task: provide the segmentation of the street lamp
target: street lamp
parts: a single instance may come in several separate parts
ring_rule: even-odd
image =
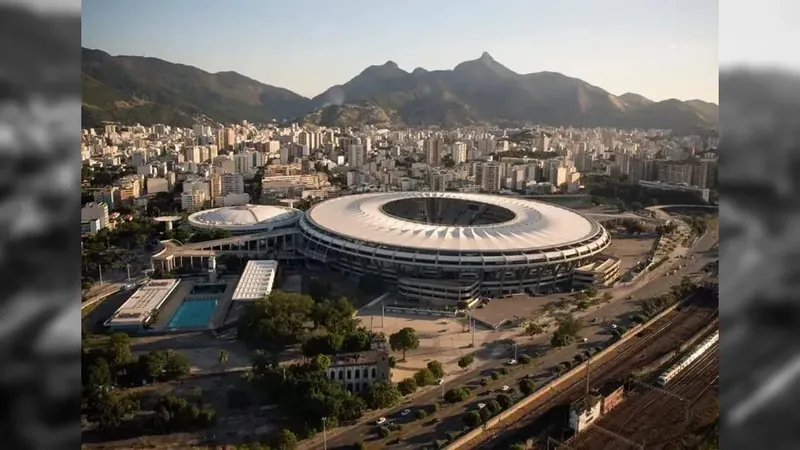
[[[322,417],[323,433],[323,442],[324,450],[327,450],[327,446],[326,429],[326,421],[327,417]]]

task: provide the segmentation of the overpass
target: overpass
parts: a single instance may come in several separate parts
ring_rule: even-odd
[[[289,228],[232,237],[201,242],[184,244],[176,240],[161,241],[162,248],[152,256],[153,266],[168,271],[181,267],[207,268],[210,257],[218,257],[228,255],[251,259],[273,259],[281,261],[303,259],[302,255],[297,255],[294,251],[298,236],[296,228]]]
[[[594,219],[600,222],[606,222],[610,221],[630,219],[658,225],[665,224],[668,219],[652,217],[630,213],[609,214],[599,213],[587,213],[586,216]]]

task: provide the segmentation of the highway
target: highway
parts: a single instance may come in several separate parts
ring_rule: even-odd
[[[581,331],[581,335],[588,338],[589,342],[585,344],[575,344],[560,349],[550,350],[542,357],[537,359],[536,364],[540,367],[554,366],[563,361],[570,360],[579,351],[578,347],[594,346],[608,339],[608,333],[600,323],[604,321],[618,321],[627,316],[637,308],[640,300],[653,297],[667,292],[685,276],[700,272],[716,255],[712,248],[716,244],[719,230],[711,229],[699,239],[691,251],[695,259],[682,259],[670,262],[657,269],[653,275],[646,273],[645,278],[631,287],[621,289],[614,294],[616,300],[594,307],[583,315],[584,322],[587,326]],[[366,441],[374,437],[375,427],[373,423],[378,417],[397,418],[402,410],[407,408],[414,409],[431,404],[441,397],[442,389],[438,386],[416,394],[412,397],[411,401],[389,411],[370,412],[362,419],[362,423],[346,428],[328,431],[327,436],[327,449],[343,448],[361,440]],[[493,370],[501,368],[507,359],[503,358],[473,369],[449,379],[444,387],[446,389],[474,384]],[[549,333],[534,338],[520,341],[520,352],[549,349]],[[496,388],[505,384],[512,386],[517,385],[517,379],[525,368],[518,367],[514,372],[489,385],[486,389]],[[443,422],[463,414],[464,410],[463,404],[442,409],[436,416]],[[407,424],[408,432],[404,428],[403,435],[406,439],[407,444],[391,446],[393,448],[414,448],[423,444],[414,440],[411,424]],[[323,448],[322,435],[300,443],[302,449]],[[673,276],[665,274],[673,265],[679,263],[687,265]],[[597,319],[597,324],[591,325],[592,319]],[[411,422],[411,419],[404,419],[400,422]],[[443,439],[443,435],[435,439]]]

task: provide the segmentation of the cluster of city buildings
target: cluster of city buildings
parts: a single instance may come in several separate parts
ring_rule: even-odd
[[[708,200],[708,190],[716,188],[717,161],[714,152],[717,138],[677,137],[658,131],[626,131],[602,129],[541,128],[535,132],[481,127],[448,130],[388,130],[365,126],[355,130],[294,125],[258,127],[246,122],[233,126],[195,125],[191,130],[163,125],[126,127],[108,124],[103,131],[84,130],[81,148],[83,163],[96,168],[125,167],[125,175],[115,179],[112,185],[90,189],[96,203],[105,203],[111,211],[120,206],[144,207],[157,193],[172,193],[181,209],[191,213],[210,207],[236,206],[254,201],[246,191],[250,182],[260,185],[260,204],[277,204],[282,199],[322,199],[352,193],[378,191],[444,191],[543,194],[578,192],[581,188],[582,175],[604,173],[650,188],[694,191]],[[523,132],[532,137],[521,142],[514,137]]]

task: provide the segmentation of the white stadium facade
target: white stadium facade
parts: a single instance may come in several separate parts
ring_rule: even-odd
[[[598,222],[565,208],[550,204],[502,196],[448,192],[400,192],[355,195],[332,199],[313,206],[298,222],[302,238],[298,251],[308,258],[349,275],[378,274],[388,281],[396,282],[400,296],[433,304],[446,304],[474,298],[477,293],[496,295],[547,290],[560,283],[569,283],[575,269],[584,265],[610,245],[610,236]]]
[[[463,300],[471,300],[481,294],[496,296],[522,292],[541,292],[572,283],[574,270],[592,262],[610,245],[610,236],[602,225],[595,220],[557,205],[503,196],[450,192],[391,192],[352,195],[330,199],[315,205],[306,212],[279,206],[247,205],[206,210],[190,215],[187,223],[194,229],[225,229],[235,235],[229,238],[180,246],[170,244],[155,259],[163,260],[161,266],[167,269],[211,255],[231,254],[252,259],[303,260],[308,264],[356,277],[369,273],[378,275],[397,288],[399,297],[432,305],[451,305]]]

